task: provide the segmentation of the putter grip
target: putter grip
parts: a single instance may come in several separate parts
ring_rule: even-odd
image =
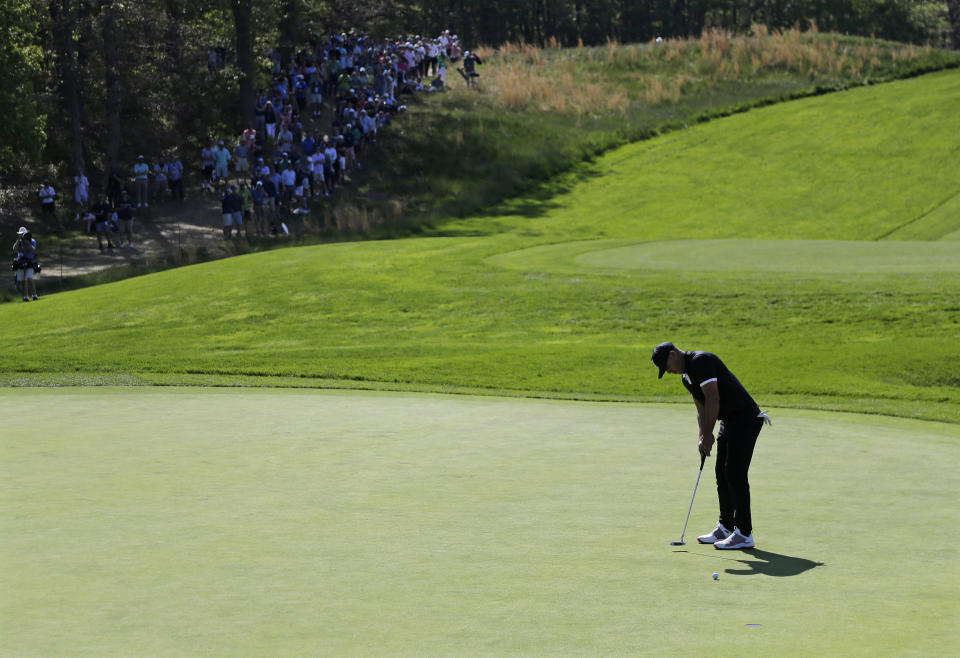
[[[700,470],[702,471],[703,468],[705,463],[706,455],[702,454],[701,455],[701,459]]]

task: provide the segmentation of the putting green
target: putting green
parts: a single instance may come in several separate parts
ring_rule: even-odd
[[[883,654],[946,655],[960,639],[960,517],[954,500],[959,489],[960,427],[877,417],[781,410],[761,436],[751,470],[758,551],[729,554],[688,542],[716,520],[712,474],[704,471],[683,549],[668,546],[681,532],[697,473],[692,406],[655,406],[331,391],[143,388],[0,389],[0,406],[9,424],[0,445],[0,638],[6,655],[117,655],[595,654],[606,653],[677,655],[715,647],[745,646],[757,654]]]
[[[719,239],[715,240],[671,240],[624,244],[618,241],[580,241],[541,246],[511,252],[493,257],[490,261],[505,267],[546,269],[572,265],[584,268],[749,272],[793,272],[807,276],[839,274],[960,272],[960,262],[954,242],[873,242],[853,241]]]

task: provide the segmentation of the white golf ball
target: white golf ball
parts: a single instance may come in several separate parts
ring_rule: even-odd
[[[713,579],[715,580],[719,579],[719,574],[715,572],[715,573],[712,574]]]

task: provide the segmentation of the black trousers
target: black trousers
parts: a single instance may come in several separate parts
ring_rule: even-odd
[[[722,421],[717,438],[716,464],[715,468],[720,512],[719,522],[730,531],[736,526],[745,537],[752,533],[752,523],[748,472],[757,439],[763,426],[763,418],[746,415]]]

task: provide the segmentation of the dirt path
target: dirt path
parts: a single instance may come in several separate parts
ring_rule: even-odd
[[[33,228],[39,240],[39,258],[43,268],[42,279],[48,283],[57,276],[65,278],[93,273],[124,265],[150,265],[172,261],[186,264],[231,256],[241,252],[244,238],[227,240],[223,237],[219,192],[202,193],[198,185],[187,187],[184,201],[171,200],[134,210],[133,249],[118,248],[99,250],[96,235],[86,233],[86,227],[63,216],[64,208],[59,208],[63,225],[59,232],[55,226],[44,226],[44,218],[37,216],[25,219],[15,212],[0,212],[4,232],[15,236],[17,226],[25,223]],[[308,117],[306,128],[317,137],[329,133],[333,108],[328,106],[322,118]],[[51,233],[60,233],[60,241],[43,239]],[[287,220],[292,230],[304,220],[298,219]],[[111,233],[111,240],[118,245],[117,234]],[[260,240],[283,239],[279,238],[254,238]],[[27,204],[33,198],[26,195]]]
[[[99,250],[96,235],[88,235],[82,230],[75,235],[63,237],[58,248],[40,250],[45,275],[67,277],[91,273],[126,264],[152,264],[174,258],[187,262],[196,261],[198,253],[205,254],[205,258],[231,256],[235,251],[232,245],[224,240],[220,226],[219,200],[212,194],[203,195],[198,191],[189,189],[186,201],[170,201],[135,210],[133,235],[134,249],[119,248]],[[118,244],[117,234],[110,234],[113,241]]]

